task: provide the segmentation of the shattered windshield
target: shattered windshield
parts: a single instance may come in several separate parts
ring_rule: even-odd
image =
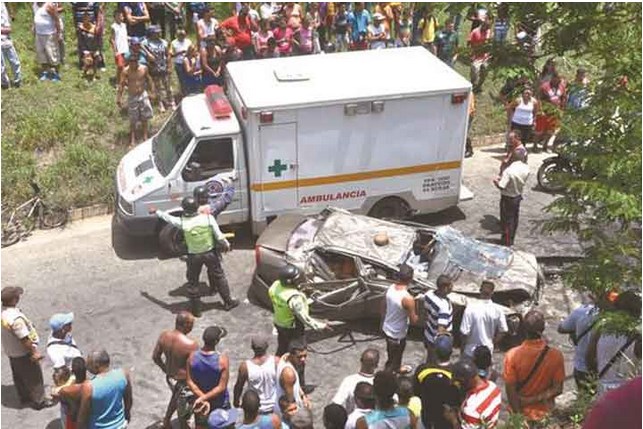
[[[436,259],[446,259],[449,264],[458,268],[469,271],[487,278],[499,278],[507,271],[513,260],[514,254],[512,250],[508,248],[480,242],[471,238],[465,236],[458,231],[448,226],[437,228],[435,236],[437,243],[437,255]]]

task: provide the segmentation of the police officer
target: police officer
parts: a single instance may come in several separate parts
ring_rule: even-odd
[[[288,352],[290,342],[294,340],[301,340],[305,343],[305,328],[316,330],[330,329],[327,323],[316,320],[309,315],[309,307],[306,295],[300,291],[299,287],[303,280],[302,272],[295,266],[289,264],[282,268],[279,275],[279,279],[274,282],[269,289],[269,295],[272,302],[274,315],[273,321],[278,333],[278,347],[275,355],[280,356]],[[303,364],[301,368],[297,368],[301,385],[305,387],[304,368]],[[304,387],[309,392],[310,388]]]
[[[213,216],[209,214],[198,213],[198,205],[194,197],[185,197],[182,201],[183,214],[179,217],[171,215],[161,210],[155,211],[158,217],[183,231],[188,251],[187,266],[187,272],[188,282],[191,287],[197,287],[202,267],[206,264],[210,289],[212,293],[220,293],[224,301],[224,310],[228,311],[239,305],[238,301],[231,298],[228,283],[222,268],[217,243],[226,251],[230,249],[230,245],[225,238]]]

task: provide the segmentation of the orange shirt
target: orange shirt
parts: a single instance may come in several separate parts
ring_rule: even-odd
[[[525,380],[532,369],[540,353],[545,345],[545,341],[541,339],[535,340],[525,340],[521,345],[510,350],[505,355],[503,377],[506,384],[514,384]],[[556,383],[562,383],[565,378],[564,358],[561,352],[551,346],[538,369],[531,379],[520,391],[520,396],[527,397],[539,394]],[[530,420],[541,420],[548,415],[554,404],[554,400],[522,406],[520,412]]]

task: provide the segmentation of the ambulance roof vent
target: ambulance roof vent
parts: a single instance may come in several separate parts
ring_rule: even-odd
[[[274,74],[276,78],[279,82],[291,82],[306,81],[310,80],[310,76],[307,72],[303,70],[298,70],[290,67],[288,68],[278,68],[274,70]]]

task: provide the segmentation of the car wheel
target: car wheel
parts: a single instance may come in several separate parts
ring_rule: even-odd
[[[177,257],[187,253],[187,247],[186,247],[182,231],[171,224],[165,224],[159,232],[159,245],[163,254],[172,257]]]
[[[404,219],[408,217],[410,213],[410,207],[405,201],[397,197],[387,197],[377,202],[371,209],[368,214],[369,216],[381,219]]]

